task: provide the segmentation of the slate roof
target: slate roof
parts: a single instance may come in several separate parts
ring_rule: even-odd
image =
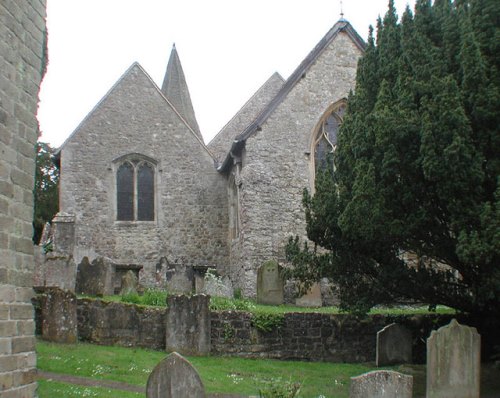
[[[342,32],[346,33],[360,49],[364,51],[366,44],[362,38],[347,20],[341,18],[325,35],[291,75],[287,80],[278,93],[267,106],[252,123],[247,126],[244,131],[235,138],[230,150],[221,166],[217,170],[221,172],[228,172],[232,163],[232,154],[237,154],[244,148],[246,140],[262,127],[270,116],[283,101],[299,81],[303,78],[310,67],[338,34]]]
[[[178,53],[175,44],[173,44],[165,75],[161,89],[162,92],[174,106],[202,141],[203,139],[197,122],[188,87]]]

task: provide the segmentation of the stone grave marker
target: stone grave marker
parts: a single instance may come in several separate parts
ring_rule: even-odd
[[[449,397],[460,398],[480,398],[480,352],[481,342],[480,337],[475,328],[461,325],[453,318],[450,324],[432,332],[427,341],[427,398]]]
[[[42,293],[39,297],[42,325],[42,339],[53,342],[60,343],[73,344],[77,342],[77,300],[75,294],[69,291],[62,290],[56,287],[49,287],[47,288],[39,288]]]
[[[188,296],[184,295],[177,296],[169,295],[167,299],[166,324],[166,350],[179,352],[184,355],[206,355],[210,353],[211,320],[209,306],[211,296],[203,295]]]
[[[121,280],[121,286],[120,295],[125,295],[130,294],[137,293],[137,289],[138,281],[137,277],[133,271],[129,270],[123,276]]]
[[[173,352],[160,362],[153,370],[148,379],[146,389],[146,398],[205,398],[204,386],[197,372],[191,364],[184,358],[176,352]]]
[[[396,323],[392,323],[381,330],[377,333],[376,358],[376,367],[391,365],[408,363],[412,363],[412,336],[410,331],[406,328]]]
[[[283,282],[278,264],[276,260],[271,260],[264,263],[257,271],[257,302],[261,304],[278,305],[283,304],[284,300],[283,287]]]
[[[306,293],[302,296],[296,299],[295,304],[300,307],[322,307],[322,298],[321,287],[319,283],[314,283]]]
[[[413,377],[409,375],[405,375],[398,372],[387,370],[381,370],[379,371],[373,371],[351,378],[350,392],[349,397],[352,398],[412,398],[413,382]]]
[[[75,289],[77,294],[86,294],[95,296],[114,295],[113,279],[114,269],[114,264],[102,257],[98,257],[90,263],[87,257],[84,257],[79,265],[78,264],[76,279],[76,285]]]

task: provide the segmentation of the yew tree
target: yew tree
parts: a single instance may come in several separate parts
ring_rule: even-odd
[[[358,66],[356,86],[348,101],[348,108],[340,133],[333,169],[318,171],[314,195],[305,190],[304,197],[309,244],[291,238],[287,248],[287,256],[293,266],[288,275],[307,283],[327,276],[338,286],[342,309],[364,313],[375,305],[388,304],[426,303],[432,306],[445,305],[466,313],[478,315],[500,315],[500,40],[500,2],[493,0],[452,1],[448,0],[417,0],[414,12],[407,8],[399,22],[392,0],[384,19],[379,19],[375,33],[371,30],[366,51]]]

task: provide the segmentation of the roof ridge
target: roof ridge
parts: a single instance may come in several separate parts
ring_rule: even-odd
[[[323,52],[334,38],[341,32],[346,32],[349,36],[360,49],[364,51],[366,44],[359,34],[355,31],[351,24],[342,18],[335,23],[303,60],[286,81],[274,98],[268,104],[255,119],[245,130],[234,139],[233,144],[223,163],[218,169],[221,173],[229,166],[231,154],[243,146],[247,138],[257,131],[282,102],[304,75],[309,68]]]
[[[208,146],[217,138],[232,121],[236,119],[250,102],[260,94],[260,93],[275,76],[279,77],[282,82],[285,83],[285,79],[278,73],[280,72],[275,71],[254,93],[239,109],[236,113],[219,131],[210,141],[207,145]]]

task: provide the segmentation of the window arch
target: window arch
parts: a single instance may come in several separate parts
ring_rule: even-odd
[[[155,162],[141,155],[133,154],[116,160],[116,221],[155,221]]]
[[[333,160],[335,151],[337,147],[339,130],[341,125],[346,108],[346,102],[342,100],[329,108],[322,117],[315,130],[311,149],[314,173],[318,170],[323,170],[330,167],[334,168]]]

